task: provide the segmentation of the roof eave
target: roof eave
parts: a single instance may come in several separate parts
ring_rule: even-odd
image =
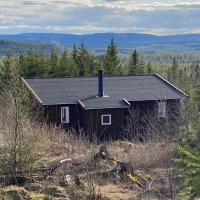
[[[183,97],[181,99],[185,97],[186,99],[188,96],[190,95],[188,95],[184,92],[171,83],[167,80],[160,76],[159,74],[155,73],[154,75],[160,79],[164,82],[171,86],[173,88],[177,91],[183,95]]]
[[[31,92],[42,105],[44,105],[43,102],[39,97],[30,86],[22,76],[21,78],[22,82],[26,85]]]
[[[127,109],[131,106],[124,106],[122,107],[101,107],[103,108],[98,107],[94,108],[96,107],[91,108],[93,107],[89,108],[85,108],[85,110],[98,110],[111,109]]]

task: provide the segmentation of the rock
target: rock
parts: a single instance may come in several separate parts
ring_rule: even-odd
[[[122,173],[127,172],[129,167],[129,163],[127,162],[118,162],[116,166],[111,170],[111,173]]]
[[[72,176],[70,175],[66,175],[64,179],[65,184],[68,185],[72,185]]]
[[[83,180],[82,181],[80,176],[76,176],[75,179],[75,183],[78,187],[79,188],[83,190],[87,187],[87,185]]]
[[[95,154],[94,159],[95,160],[102,159],[106,159],[109,155],[106,145],[102,145],[99,150],[99,152]]]

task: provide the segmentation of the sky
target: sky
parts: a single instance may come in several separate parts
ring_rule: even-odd
[[[146,33],[159,35],[193,33],[200,33],[200,0],[120,0],[0,0],[0,34],[14,34],[32,32],[48,32],[65,33],[82,34],[106,32],[115,32],[122,33],[126,32],[137,33]]]

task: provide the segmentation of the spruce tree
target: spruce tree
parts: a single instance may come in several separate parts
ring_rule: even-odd
[[[147,67],[147,73],[150,74],[153,72],[152,66],[150,62],[148,62]]]
[[[51,77],[55,77],[56,75],[57,68],[58,62],[58,57],[56,52],[54,48],[52,48],[49,62],[51,63],[49,63],[50,69],[49,74]]]
[[[88,58],[89,54],[83,43],[81,43],[81,47],[79,48],[78,55],[78,62],[79,72],[79,76],[87,76],[88,74]]]
[[[75,44],[74,44],[72,53],[72,57],[73,59],[75,64],[77,65],[78,63],[78,50]]]
[[[140,75],[145,74],[146,70],[146,64],[143,56],[142,55],[139,59],[139,63],[138,74]]]
[[[106,76],[107,75],[116,75],[120,73],[121,71],[120,59],[118,57],[118,51],[115,41],[114,43],[114,39],[112,38],[109,45],[108,46],[106,53],[105,57],[104,55],[103,63]]]
[[[200,197],[200,156],[199,145],[197,142],[198,134],[199,130],[195,130],[192,126],[189,126],[187,130],[185,135],[181,141],[178,150],[180,154],[178,159],[176,160],[179,165],[181,168],[184,176],[183,189],[181,193],[181,195],[185,198],[192,200]]]
[[[85,43],[81,43],[81,47],[77,49],[75,45],[74,46],[72,53],[72,56],[75,68],[74,66],[74,70],[77,71],[78,71],[78,75],[81,76],[95,75],[96,71],[97,65],[95,58],[86,48],[84,44]]]
[[[56,75],[57,77],[70,76],[69,71],[69,61],[68,56],[67,49],[63,49],[65,50],[63,51],[61,56],[59,60],[58,66],[56,71]]]
[[[139,53],[138,55],[136,48],[133,53],[132,52],[129,62],[129,66],[128,64],[129,68],[129,75],[134,75],[139,74]]]
[[[200,79],[200,65],[198,64],[195,65],[195,71],[194,69],[195,73],[195,84],[198,84],[198,82]]]
[[[45,72],[46,74],[48,64],[47,61],[46,56],[43,55],[43,54],[31,51],[29,51],[23,55],[20,55],[19,60],[19,64],[20,72],[21,76],[30,77],[39,77],[44,76]]]
[[[194,97],[196,104],[197,112],[200,113],[200,84],[200,79],[199,79],[196,85],[195,93],[195,97]],[[199,118],[200,116],[200,115],[199,113]]]
[[[173,61],[173,63],[171,69],[171,78],[174,80],[176,80],[178,72],[178,63],[176,58],[174,56]]]
[[[6,86],[8,82],[9,82],[11,78],[11,72],[12,74],[11,67],[11,63],[13,59],[14,58],[12,58],[9,56],[8,56],[3,59],[3,63],[1,67],[0,65],[0,92],[1,90],[1,86],[5,84]]]

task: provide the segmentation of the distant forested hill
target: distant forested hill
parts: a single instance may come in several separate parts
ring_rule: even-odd
[[[35,41],[20,41],[10,40],[0,39],[0,56],[9,55],[18,55],[27,51],[28,50],[36,51],[38,52],[42,52],[46,54],[48,54],[52,51],[50,50],[54,47],[58,52],[60,49],[57,45],[45,42]]]
[[[173,50],[182,50],[186,51],[187,50],[200,51],[200,34],[191,34],[179,35],[159,36],[147,34],[133,33],[100,33],[80,35],[69,34],[49,33],[23,33],[25,34],[9,35],[0,35],[0,39],[14,40],[19,41],[42,41],[50,43],[57,44],[62,46],[66,46],[70,48],[75,44],[79,45],[82,41],[88,48],[93,49],[105,49],[107,46],[111,38],[114,38],[117,44],[118,48],[122,49],[126,49],[135,48],[143,50],[158,50],[162,49]]]

